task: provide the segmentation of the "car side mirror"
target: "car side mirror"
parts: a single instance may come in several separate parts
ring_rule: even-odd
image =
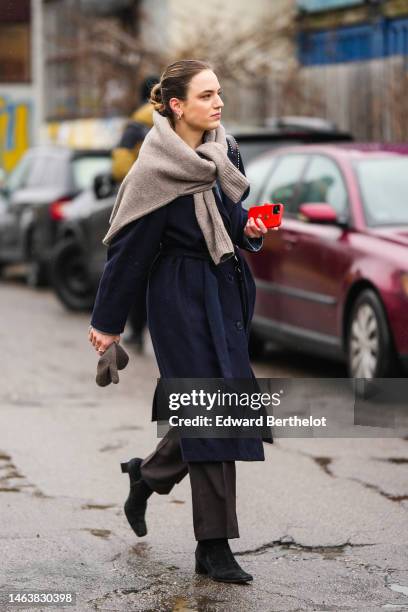
[[[315,223],[323,223],[334,224],[342,226],[347,226],[348,222],[345,218],[339,218],[337,212],[330,204],[322,202],[316,203],[302,203],[299,207],[299,214],[309,221]]]
[[[95,197],[99,200],[107,198],[113,196],[117,188],[117,184],[113,177],[111,173],[101,173],[96,175],[93,182],[93,189]]]

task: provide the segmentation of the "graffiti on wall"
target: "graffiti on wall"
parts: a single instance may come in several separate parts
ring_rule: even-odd
[[[11,171],[26,150],[30,145],[30,131],[31,103],[13,100],[11,98],[0,95],[0,167],[4,169],[7,173]]]

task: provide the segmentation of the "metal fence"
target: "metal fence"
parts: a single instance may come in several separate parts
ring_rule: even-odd
[[[400,142],[408,141],[408,106],[406,102],[408,94],[408,75],[405,64],[405,57],[394,56],[389,58],[333,65],[304,67],[301,72],[303,85],[301,100],[294,102],[290,112],[297,114],[316,114],[336,122],[339,127],[352,133],[357,140],[366,141]]]

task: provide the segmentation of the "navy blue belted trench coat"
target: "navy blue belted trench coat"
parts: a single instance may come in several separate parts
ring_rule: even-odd
[[[250,363],[248,352],[249,329],[254,309],[256,290],[252,273],[240,250],[257,251],[262,248],[263,238],[249,239],[243,231],[247,221],[247,212],[240,202],[234,204],[221,190],[218,182],[212,190],[224,223],[235,246],[235,250],[242,272],[244,292],[240,291],[235,257],[216,265],[209,259],[185,256],[186,252],[209,254],[204,237],[196,219],[193,195],[182,196],[123,227],[112,240],[108,248],[106,264],[100,281],[90,324],[99,331],[114,334],[122,334],[128,314],[135,300],[146,299],[148,325],[161,378],[255,378]],[[264,461],[263,441],[273,443],[271,438],[180,438],[183,461]],[[228,156],[237,165],[236,152],[229,148]],[[158,420],[153,398],[152,422]],[[245,174],[240,155],[239,170]],[[148,280],[147,296],[145,293],[146,276]],[[248,196],[248,188],[242,199]]]

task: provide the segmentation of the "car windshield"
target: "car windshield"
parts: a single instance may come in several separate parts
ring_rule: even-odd
[[[365,160],[356,162],[355,166],[362,196],[367,225],[374,226],[404,224],[408,224],[408,157],[402,156],[393,156],[388,158]]]
[[[72,163],[74,181],[75,187],[79,190],[84,190],[90,188],[96,175],[103,173],[111,172],[112,168],[112,163],[110,155],[102,156],[98,156],[87,156],[75,158]]]

